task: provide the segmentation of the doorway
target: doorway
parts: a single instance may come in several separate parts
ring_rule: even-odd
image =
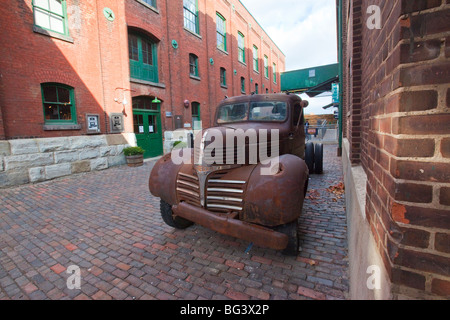
[[[145,150],[144,158],[150,158],[159,156],[163,154],[163,148],[162,133],[160,109],[160,103],[152,103],[153,97],[143,96],[138,97],[134,97],[132,101],[133,109],[133,125],[135,136],[136,134],[137,145]]]

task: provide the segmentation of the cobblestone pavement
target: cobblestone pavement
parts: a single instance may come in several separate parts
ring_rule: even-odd
[[[194,226],[184,230],[175,230],[163,223],[159,213],[159,200],[149,194],[147,185],[152,161],[139,168],[121,166],[98,172],[79,175],[43,183],[0,190],[0,299],[271,299],[281,300],[294,299],[346,299],[348,290],[345,203],[343,198],[326,189],[342,181],[341,161],[336,156],[336,146],[325,146],[324,175],[312,175],[304,212],[300,220],[301,251],[297,257],[287,257],[276,251],[253,246],[246,254],[249,243],[211,231],[200,226]],[[72,265],[78,266],[81,273],[80,289],[68,289],[67,282],[76,284],[68,272]]]

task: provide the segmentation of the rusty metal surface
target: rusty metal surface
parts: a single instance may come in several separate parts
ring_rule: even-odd
[[[290,155],[284,155],[280,157],[281,172],[273,176],[260,175],[260,170],[261,164],[257,166],[250,177],[246,192],[244,209],[241,215],[242,220],[267,226],[276,226],[285,224],[293,221],[300,216],[303,205],[306,184],[308,179],[308,170],[304,161],[296,156]]]
[[[194,222],[205,227],[226,235],[229,235],[244,240],[252,242],[259,246],[280,250],[286,248],[288,241],[288,236],[270,229],[235,219],[231,216],[212,213],[204,209],[196,207],[186,203],[180,203],[180,204],[172,207],[174,214]]]
[[[160,158],[154,166],[151,172],[149,179],[149,189],[152,195],[164,199],[168,203],[173,205],[177,203],[176,186],[177,188],[177,177],[178,173],[182,166],[174,164],[171,160],[171,154],[169,153]]]

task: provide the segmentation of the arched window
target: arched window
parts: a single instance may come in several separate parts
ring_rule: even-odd
[[[222,67],[220,69],[220,82],[221,86],[225,86],[227,85],[226,76],[226,69]]]
[[[195,131],[196,130],[200,129],[201,125],[200,120],[201,122],[200,103],[196,102],[192,102],[191,104],[192,112],[192,127]]]
[[[245,91],[245,78],[243,77],[241,77],[241,93],[245,93],[243,94],[247,93]]]
[[[147,37],[143,35],[136,33],[129,33],[128,37],[129,41],[130,76],[132,78],[154,82],[158,82],[158,71],[157,48],[156,43]]]
[[[189,59],[190,71],[190,75],[193,76],[197,77],[199,76],[198,65],[198,57],[194,54],[189,54]]]

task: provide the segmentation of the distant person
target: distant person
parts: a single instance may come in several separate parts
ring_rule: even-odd
[[[310,138],[308,131],[309,127],[309,121],[306,121],[305,126],[305,131],[306,139],[309,140]]]

